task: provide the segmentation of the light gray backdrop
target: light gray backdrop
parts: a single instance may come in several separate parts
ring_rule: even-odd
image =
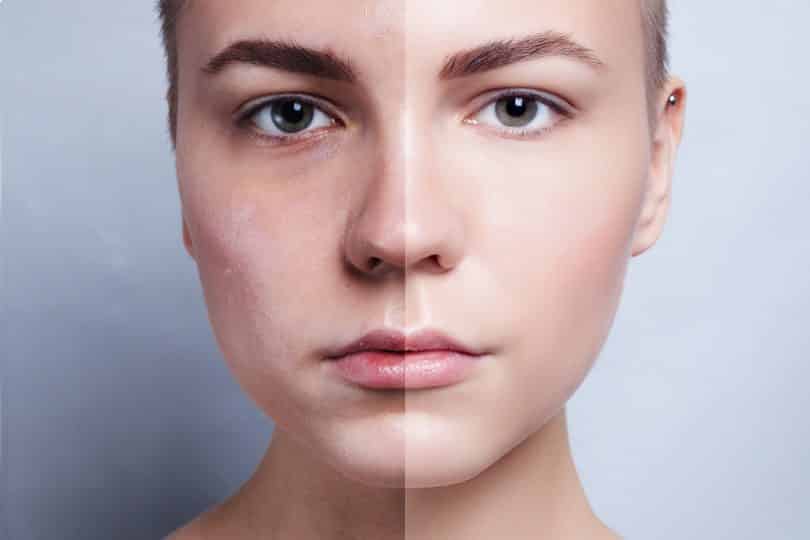
[[[163,64],[151,2],[7,0],[0,6],[3,201],[2,216],[2,481],[0,536],[15,540],[156,539],[224,497],[252,473],[273,428],[240,391],[220,359],[210,331],[195,268],[181,248],[178,195],[165,123]],[[633,261],[613,332],[598,363],[569,406],[575,458],[597,514],[629,539],[810,539],[809,324],[810,139],[806,33],[810,4],[791,0],[715,2],[673,0],[672,66],[689,81],[690,97],[687,128],[675,179],[672,213],[663,237],[650,252]]]

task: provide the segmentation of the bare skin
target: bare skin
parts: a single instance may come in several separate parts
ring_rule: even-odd
[[[669,208],[673,162],[681,136],[686,95],[683,82],[674,77],[648,96],[639,0],[607,3],[600,0],[398,1],[193,0],[179,22],[180,74],[177,161],[185,247],[197,263],[214,333],[228,365],[246,392],[276,424],[269,450],[249,481],[233,496],[174,533],[170,539],[226,538],[365,539],[514,539],[619,538],[592,511],[572,461],[564,405],[586,377],[606,339],[618,307],[628,261],[648,250],[661,234]],[[468,379],[453,386],[421,391],[377,392],[355,386],[336,376],[323,351],[379,327],[410,329],[437,327],[489,353]],[[200,69],[231,43],[254,38],[286,40],[348,60],[356,76],[350,81],[292,72],[275,66],[233,61],[206,72]],[[490,41],[539,35],[567,36],[589,54],[564,55],[561,48],[492,69],[446,79],[448,57]],[[251,109],[250,121],[235,122],[232,113],[259,98],[292,94],[315,97],[322,108],[298,139],[279,142],[269,115]],[[505,117],[496,106],[506,89],[540,101],[528,125],[517,128],[499,124]]]
[[[298,538],[307,539],[336,538],[424,539],[433,538],[463,539],[512,538],[587,538],[596,540],[621,538],[594,514],[588,503],[572,461],[563,413],[474,479],[445,488],[431,490],[438,501],[409,490],[390,488],[383,493],[385,500],[379,500],[379,492],[359,484],[347,484],[315,458],[304,453],[282,433],[277,432],[268,452],[254,477],[232,498],[210,510],[170,538],[174,540],[233,538]],[[324,495],[342,490],[340,498]],[[301,476],[301,470],[318,471]],[[414,507],[416,499],[424,507]],[[369,514],[369,506],[373,506],[374,514]],[[491,513],[481,511],[492,508]]]

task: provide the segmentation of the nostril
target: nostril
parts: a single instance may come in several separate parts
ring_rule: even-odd
[[[369,260],[369,270],[373,270],[377,268],[382,261],[380,258],[375,257],[371,257]]]

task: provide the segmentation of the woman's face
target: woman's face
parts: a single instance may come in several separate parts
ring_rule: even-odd
[[[645,57],[639,0],[500,0],[385,1],[197,0],[181,16],[178,33],[180,75],[177,158],[186,245],[197,263],[214,333],[233,374],[256,403],[282,428],[349,477],[373,485],[421,487],[453,484],[476,476],[556,415],[587,374],[604,342],[616,313],[628,259],[648,248],[659,232],[640,226],[650,224],[648,186],[665,174],[654,165],[645,91]],[[463,382],[442,388],[377,391],[354,385],[337,376],[325,353],[382,326],[405,331],[435,328],[487,353]],[[204,70],[211,59],[235,41],[279,40],[334,54],[352,65],[354,81],[334,70],[328,78],[245,61],[257,48],[246,47]],[[462,57],[448,67],[448,58],[490,42],[538,36],[546,39],[524,44],[517,52],[549,52],[491,69]],[[261,99],[290,94],[315,100],[314,106],[264,104]],[[572,46],[553,42],[564,34],[597,57],[570,54]],[[501,96],[508,90],[522,90],[519,96]],[[298,137],[280,143],[276,136]]]

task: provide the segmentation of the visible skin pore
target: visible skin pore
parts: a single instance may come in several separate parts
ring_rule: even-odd
[[[649,99],[656,118],[649,118],[639,0],[477,0],[409,1],[193,0],[180,19],[177,166],[185,247],[197,263],[214,334],[231,371],[249,396],[276,423],[271,444],[253,476],[237,493],[173,534],[170,539],[450,539],[607,539],[620,537],[593,513],[572,461],[564,406],[589,372],[613,324],[629,260],[647,251],[660,236],[669,210],[672,168],[682,131],[686,93],[683,82],[673,76]],[[424,391],[372,393],[338,379],[322,352],[381,326],[403,329],[436,327],[490,353],[468,380],[454,386]],[[322,96],[342,122],[303,142],[282,146],[261,142],[233,124],[231,113],[250,99],[284,93]],[[288,39],[350,59],[359,76],[354,84],[253,65],[231,65],[215,76],[201,68],[235,39]],[[487,42],[549,31],[569,35],[601,59],[602,68],[559,56],[528,60],[460,79],[442,81],[436,76],[449,55]],[[544,92],[572,102],[576,112],[529,139],[498,133],[478,111],[509,87]],[[373,257],[383,263],[374,271],[367,264]],[[679,103],[666,106],[673,93]]]

